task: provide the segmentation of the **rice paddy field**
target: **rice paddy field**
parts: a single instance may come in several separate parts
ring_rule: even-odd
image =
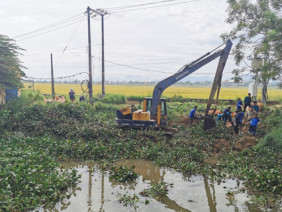
[[[211,88],[207,87],[189,87],[171,86],[164,91],[163,97],[169,98],[175,96],[181,96],[184,98],[188,98],[207,99],[209,95]],[[154,86],[141,86],[119,85],[106,85],[105,90],[107,94],[120,94],[128,96],[136,96],[140,97],[151,96],[154,88]],[[230,88],[226,88],[222,87],[219,97],[221,99],[232,99],[243,98],[247,95],[248,91],[247,87]],[[80,84],[55,84],[55,93],[59,95],[67,95],[71,87],[75,91],[76,95],[81,95],[83,92]],[[269,100],[278,101],[282,101],[282,90],[273,88],[269,88],[268,91]],[[51,83],[35,83],[34,88],[42,93],[47,94],[51,94]],[[94,85],[93,88],[94,95],[101,94],[101,85]],[[32,89],[31,84],[26,83],[24,88]],[[258,98],[261,99],[261,92],[262,91],[258,90]]]

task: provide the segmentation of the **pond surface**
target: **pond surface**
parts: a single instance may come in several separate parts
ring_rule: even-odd
[[[68,211],[72,212],[97,211],[112,211],[114,212],[135,211],[134,207],[124,206],[118,200],[118,194],[138,195],[139,200],[136,204],[136,211],[156,212],[175,211],[187,212],[191,211],[202,212],[209,211],[213,212],[244,211],[248,211],[255,212],[263,210],[247,203],[250,199],[247,194],[242,191],[242,182],[235,180],[229,179],[219,182],[212,181],[206,177],[198,175],[188,178],[182,174],[169,169],[159,167],[150,161],[138,160],[125,160],[116,162],[116,165],[125,165],[128,167],[135,166],[135,172],[140,175],[135,183],[127,184],[117,183],[109,180],[109,174],[99,169],[99,167],[93,163],[65,163],[61,165],[66,168],[76,168],[81,176],[81,182],[72,191],[68,192],[68,197],[51,207],[47,208],[40,208],[35,211]],[[156,199],[148,197],[142,197],[139,193],[151,187],[151,185],[158,182],[165,182],[174,185],[169,188],[168,194],[164,197]],[[149,204],[145,204],[145,200],[149,200]]]

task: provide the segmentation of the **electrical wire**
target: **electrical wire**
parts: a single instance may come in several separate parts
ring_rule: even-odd
[[[85,74],[89,75],[88,74],[87,72],[82,72],[75,74],[66,76],[58,77],[53,78],[56,79],[64,79],[74,77],[78,75]],[[32,77],[26,76],[22,78],[33,79],[37,79],[42,80],[53,79],[51,78],[42,78]]]
[[[191,1],[185,2],[181,2],[177,3],[169,4],[162,5],[149,7],[139,8],[128,10],[122,10],[116,11],[112,11],[111,14],[123,12],[128,12],[140,10],[147,9],[157,8],[161,7],[170,6],[184,4],[195,2],[200,1],[202,0],[193,0]]]
[[[138,70],[153,72],[164,73],[173,73],[171,72],[167,72],[154,70],[150,70],[141,68],[134,67],[129,65],[113,62],[114,61],[105,60],[106,62],[117,65],[126,67]],[[98,57],[92,56],[94,58],[99,60],[99,59]]]
[[[55,68],[56,67],[58,62],[61,58],[63,54],[64,54],[67,49],[68,45],[69,45],[73,38],[80,26],[83,20],[80,22],[79,22],[78,26],[77,26],[72,34],[70,39],[66,46],[65,47],[61,54],[55,62],[54,67]]]
[[[44,32],[31,36],[17,40],[17,41],[21,41],[27,39],[39,36],[39,35],[46,34],[46,33],[54,31],[59,29],[64,28],[71,25],[75,24],[84,20],[86,19],[83,19],[85,18],[81,19],[77,21],[64,25],[53,29],[48,31]]]
[[[41,52],[32,54],[24,55],[25,56],[35,56],[50,53],[50,51],[43,51],[45,52]],[[86,46],[82,46],[80,47],[68,48],[67,51],[77,49],[88,48]],[[63,50],[55,50],[57,51],[52,51],[53,53],[57,52],[61,52]]]
[[[150,5],[157,4],[165,3],[169,2],[178,1],[180,0],[162,0],[164,1],[152,2],[140,4],[130,5],[125,6],[113,7],[109,8],[105,8],[105,10],[109,11],[123,9],[138,7]]]
[[[66,19],[52,24],[38,29],[30,32],[29,33],[25,33],[17,36],[11,39],[15,39],[20,37],[27,36],[27,35],[36,33],[41,31],[46,30],[50,28],[52,28],[62,24],[66,24],[65,23],[73,21],[77,19],[81,18],[83,17],[77,17],[82,15],[85,13],[82,13],[78,14],[69,18]]]
[[[142,66],[145,65],[143,66],[148,65],[155,65],[170,64],[174,64],[178,62],[157,62],[155,63],[141,63],[129,64],[132,65],[140,65]],[[111,66],[115,66],[117,65],[113,65]]]
[[[153,72],[163,73],[167,73],[174,74],[174,72],[168,72],[153,70],[146,69],[130,66],[132,65],[127,65],[114,62],[113,61],[105,60],[107,62],[115,65],[122,66],[138,70]],[[198,75],[214,75],[214,73],[193,73],[191,74]],[[223,73],[223,75],[227,74],[231,74],[233,72],[227,72]],[[98,57],[92,56],[94,58],[100,60]],[[160,64],[162,63],[157,63]]]

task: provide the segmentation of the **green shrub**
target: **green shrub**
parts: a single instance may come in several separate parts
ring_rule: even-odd
[[[272,131],[265,135],[265,136],[261,142],[257,145],[257,148],[269,148],[273,150],[273,151],[280,152],[281,154],[282,150],[282,124],[280,124],[280,126],[272,130]]]
[[[184,98],[180,95],[174,95],[173,97],[169,98],[166,99],[170,99],[171,102],[180,102],[185,103],[183,102],[188,102],[191,100],[188,98]]]
[[[282,114],[281,109],[276,109],[272,114],[268,113],[266,114],[270,114],[265,120],[261,120],[266,124],[267,124],[267,132],[268,132],[257,146],[258,149],[264,148],[268,148],[276,152],[282,152]]]
[[[112,94],[108,94],[110,95],[107,95],[101,99],[101,102],[115,104],[125,104],[127,101],[127,99],[125,95]]]
[[[94,107],[97,112],[110,112],[115,113],[115,110],[118,108],[111,104],[106,104],[102,102],[98,102],[94,104]]]
[[[42,94],[38,91],[22,90],[19,99],[21,99],[22,103],[25,105],[33,104],[37,104],[44,103],[44,99],[45,99],[44,95]]]
[[[144,99],[144,97],[142,96],[129,96],[128,99],[130,101],[138,101],[138,102],[142,99]]]
[[[268,127],[269,131],[276,127],[278,127],[282,125],[282,111],[281,109],[277,109],[272,113],[268,113],[266,114],[270,114],[266,119],[265,121],[264,119],[264,123],[266,123]]]

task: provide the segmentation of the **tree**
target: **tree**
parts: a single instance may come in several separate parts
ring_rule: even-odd
[[[250,70],[254,74],[252,78],[256,78],[257,82],[262,83],[262,98],[263,104],[266,104],[267,96],[267,85],[270,80],[282,80],[282,70],[282,20],[281,12],[282,4],[281,0],[227,0],[228,4],[228,8],[227,11],[229,15],[226,22],[234,25],[234,28],[228,33],[222,35],[223,40],[227,40],[229,38],[235,41],[238,41],[232,51],[235,60],[238,67],[237,69],[233,70],[234,78],[233,78],[236,83],[242,80],[241,73],[247,70],[246,55],[254,55],[256,60],[258,58],[262,59],[262,63],[259,68]]]
[[[8,88],[15,88],[15,87],[19,88],[23,86],[21,82],[21,77],[25,76],[25,75],[22,69],[26,68],[20,64],[22,64],[22,63],[17,56],[22,55],[18,52],[23,50],[23,49],[17,46],[13,40],[4,35],[0,35],[0,90],[4,90]]]

